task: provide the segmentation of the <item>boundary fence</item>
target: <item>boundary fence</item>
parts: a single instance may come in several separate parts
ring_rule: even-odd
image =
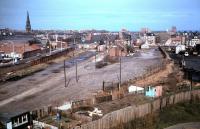
[[[192,101],[199,100],[200,98],[200,90],[193,90],[195,91],[190,91],[182,92],[172,95],[156,99],[151,102],[141,105],[136,105],[127,107],[113,112],[107,114],[100,119],[90,122],[86,124],[81,125],[74,128],[72,129],[109,129],[114,127],[118,125],[119,124],[123,124],[136,119],[139,118],[141,118],[148,114],[150,114],[165,107],[182,102],[184,102],[192,100]]]

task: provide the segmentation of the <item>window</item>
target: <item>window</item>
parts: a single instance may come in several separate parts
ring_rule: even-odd
[[[18,123],[18,120],[16,119],[14,119],[14,123]]]
[[[24,115],[23,118],[23,122],[26,122],[27,120],[27,115]]]
[[[18,119],[14,119],[13,121],[13,125],[14,127],[18,125]]]
[[[18,118],[19,120],[19,124],[22,123],[22,117]]]

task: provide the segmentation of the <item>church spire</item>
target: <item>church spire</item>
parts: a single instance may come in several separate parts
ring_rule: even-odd
[[[31,32],[31,27],[29,15],[28,11],[27,10],[27,14],[26,25],[26,32],[29,32],[27,33]]]

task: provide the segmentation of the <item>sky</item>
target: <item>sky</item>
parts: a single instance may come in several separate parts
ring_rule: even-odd
[[[32,29],[54,29],[69,30],[100,29],[104,29],[112,31],[118,31],[124,28],[131,31],[137,31],[144,27],[148,27],[152,30],[165,30],[171,28],[172,26],[176,26],[178,30],[200,30],[200,0],[0,0],[0,28],[5,28],[5,27],[13,29],[24,30],[26,22],[26,14],[28,10],[31,22]]]

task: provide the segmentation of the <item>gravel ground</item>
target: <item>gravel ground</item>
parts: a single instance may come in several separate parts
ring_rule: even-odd
[[[63,63],[57,63],[53,64],[45,70],[34,74],[34,75],[26,77],[20,80],[16,81],[8,82],[0,86],[0,113],[5,115],[5,114],[9,115],[13,113],[26,111],[52,104],[56,105],[68,101],[87,98],[102,88],[102,82],[105,81],[114,82],[118,82],[119,70],[119,63],[112,64],[107,66],[100,69],[94,69],[94,63],[91,58],[87,60],[79,63],[78,64],[78,72],[79,80],[77,84],[75,77],[75,66],[70,66],[70,62],[65,62],[71,67],[67,67],[66,70],[67,80],[70,80],[68,87],[64,87],[64,82]],[[144,74],[146,70],[149,66],[153,66],[161,62],[162,56],[160,52],[154,49],[149,49],[151,50],[146,50],[142,52],[136,53],[136,55],[132,57],[126,57],[122,59],[122,82]]]

